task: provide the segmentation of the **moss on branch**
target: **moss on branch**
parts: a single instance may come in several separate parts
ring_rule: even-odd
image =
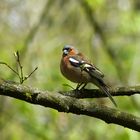
[[[55,92],[43,91],[23,85],[12,82],[7,81],[0,79],[0,95],[8,96],[34,104],[36,104],[54,109],[59,110],[57,111],[62,112],[73,113],[79,115],[85,115],[97,118],[102,120],[106,122],[107,123],[112,123],[116,124],[135,130],[140,132],[140,118],[128,113],[120,111],[119,109],[115,109],[108,107],[100,105],[98,105],[91,101],[89,101],[78,99],[74,97],[66,96],[62,94]],[[123,95],[123,93],[128,92],[129,94],[129,88],[119,90],[115,90],[114,95],[120,94],[118,95]],[[134,87],[133,90],[130,87],[130,93],[135,91]],[[95,90],[97,94],[98,92],[101,96],[101,94],[99,90]],[[139,92],[139,88],[136,88],[136,93]],[[92,94],[94,94],[94,90],[92,90]],[[71,91],[71,94],[75,94],[72,93],[75,91]],[[84,91],[81,93],[84,94]]]

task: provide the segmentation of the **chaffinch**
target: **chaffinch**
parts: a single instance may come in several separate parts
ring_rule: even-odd
[[[96,85],[99,89],[107,95],[115,106],[117,106],[116,102],[114,100],[109,92],[108,87],[105,83],[103,79],[104,75],[102,72],[87,60],[82,53],[79,53],[77,49],[70,45],[66,45],[65,47],[64,45],[62,57],[60,65],[60,69],[62,74],[69,80],[73,82],[78,83],[77,88],[78,90],[82,85],[82,88],[81,89],[85,87],[87,84],[88,83],[92,83]]]

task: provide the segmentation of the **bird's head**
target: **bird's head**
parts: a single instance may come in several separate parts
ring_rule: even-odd
[[[73,46],[69,45],[65,45],[62,51],[63,51],[63,56],[70,55],[74,55],[78,53],[78,52]]]

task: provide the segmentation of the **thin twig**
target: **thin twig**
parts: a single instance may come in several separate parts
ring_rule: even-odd
[[[71,85],[67,84],[63,84],[63,86],[65,86],[69,87],[74,90],[75,88],[74,89]]]
[[[19,52],[17,50],[16,55],[17,60],[16,58],[17,62],[17,63],[20,69],[20,74],[19,72],[20,78],[20,83],[22,84],[24,81],[23,70],[23,66],[21,65]]]
[[[24,81],[28,79],[38,68],[37,66],[29,75],[24,77]]]
[[[37,66],[29,75],[25,76],[24,75],[23,71],[23,67],[20,60],[20,56],[18,51],[14,53],[15,59],[16,57],[17,67],[17,71],[15,70],[10,66],[6,63],[4,62],[0,62],[0,64],[2,64],[6,66],[11,70],[19,77],[20,83],[20,84],[24,84],[22,83],[29,78],[38,68]],[[20,73],[18,69],[18,67],[20,69]]]
[[[4,62],[0,62],[0,64],[4,65],[8,67],[10,69],[17,75],[18,75],[19,79],[20,78],[19,73],[6,63]]]

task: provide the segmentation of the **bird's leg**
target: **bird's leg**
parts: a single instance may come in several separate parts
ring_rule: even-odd
[[[87,84],[88,83],[81,83],[84,84],[80,89],[81,90],[83,90]]]
[[[82,85],[84,83],[78,83],[76,89],[76,90],[80,90],[79,89]]]

